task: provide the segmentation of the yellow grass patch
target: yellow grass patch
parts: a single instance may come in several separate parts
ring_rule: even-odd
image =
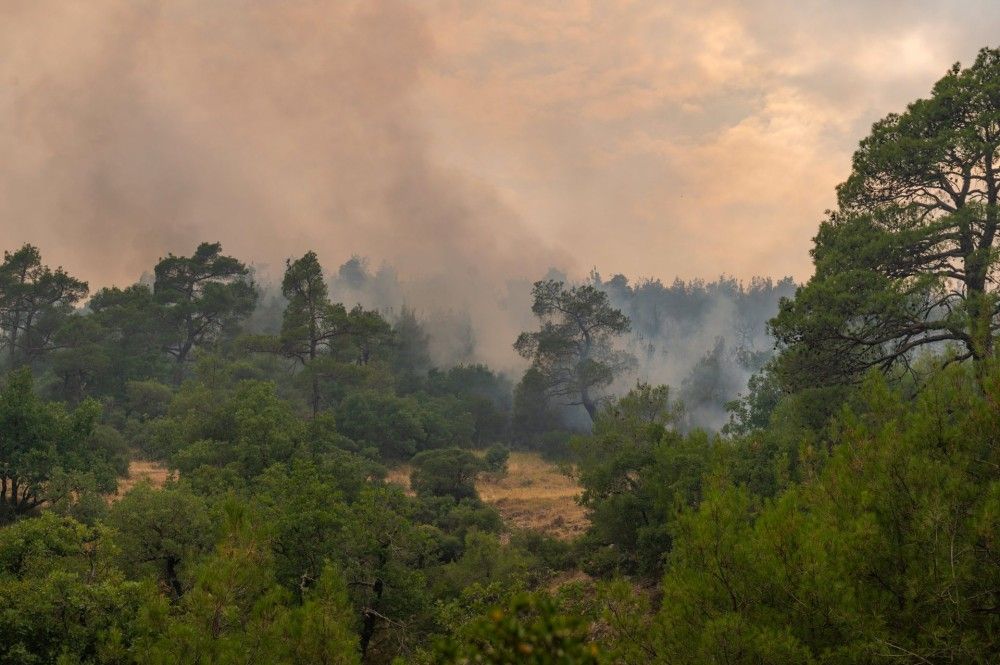
[[[581,491],[580,486],[555,465],[545,460],[538,453],[522,452],[512,452],[508,464],[508,474],[500,479],[488,474],[482,474],[475,484],[482,499],[499,511],[506,523],[514,527],[535,530],[563,539],[570,539],[583,533],[588,525],[586,511],[575,502]],[[387,481],[402,485],[409,492],[410,466],[404,465],[388,471]]]
[[[133,487],[144,480],[148,481],[152,486],[157,488],[162,487],[170,476],[170,471],[161,463],[147,460],[130,459],[127,477],[119,479],[118,486],[115,494],[109,497],[109,501],[113,502],[119,499]]]

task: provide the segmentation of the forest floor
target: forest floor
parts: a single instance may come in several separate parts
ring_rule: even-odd
[[[539,531],[560,539],[570,539],[583,533],[588,525],[586,510],[577,504],[576,499],[582,488],[556,465],[543,459],[539,454],[527,452],[512,452],[508,462],[508,472],[503,478],[484,473],[475,483],[481,498],[498,510],[506,523],[513,527]],[[410,468],[405,465],[390,470],[387,479],[409,489]]]

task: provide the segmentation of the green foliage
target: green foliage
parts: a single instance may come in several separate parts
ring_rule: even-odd
[[[698,511],[690,511],[678,523],[657,631],[659,657],[670,662],[704,662],[714,660],[751,662],[892,662],[899,657],[920,661],[991,662],[1000,646],[995,608],[1000,574],[994,555],[1000,526],[997,499],[997,411],[993,406],[1000,395],[1000,377],[991,371],[981,393],[961,371],[950,371],[935,379],[913,403],[904,402],[877,380],[870,380],[859,401],[863,411],[846,410],[832,425],[833,451],[828,461],[806,482],[784,493],[774,503],[763,503],[728,482],[715,482]]]
[[[71,316],[73,306],[87,295],[88,284],[72,277],[60,267],[54,270],[42,264],[40,251],[32,245],[26,244],[14,252],[5,251],[3,261],[0,265],[0,348],[6,352],[8,361],[15,365],[32,362],[51,350],[54,339]]]
[[[383,459],[391,460],[408,459],[420,449],[426,437],[416,400],[412,398],[403,398],[390,394],[370,391],[352,393],[340,405],[337,412],[337,421],[341,432],[363,448],[370,447],[377,449]]]
[[[403,307],[393,325],[393,334],[396,341],[395,353],[392,363],[393,370],[399,377],[401,389],[406,393],[417,388],[432,365],[429,350],[429,337],[414,310]]]
[[[575,616],[561,613],[553,601],[544,595],[523,594],[516,597],[506,606],[492,609],[488,615],[465,626],[459,639],[452,639],[439,644],[436,651],[436,663],[494,663],[498,665],[508,663],[575,665],[605,662],[598,647],[587,638],[587,624]]]
[[[532,363],[547,392],[571,404],[582,404],[593,421],[597,416],[600,398],[597,392],[611,384],[614,378],[635,361],[630,356],[613,348],[612,340],[630,330],[629,321],[621,312],[610,305],[607,294],[590,285],[565,288],[564,283],[556,280],[537,281],[532,288],[533,303],[532,310],[541,321],[540,331],[521,333],[514,344],[515,350]]]
[[[138,284],[122,289],[116,287],[100,289],[88,302],[89,318],[96,325],[100,333],[98,343],[107,362],[104,375],[94,379],[92,386],[108,392],[117,397],[128,396],[128,383],[164,379],[167,375],[167,358],[162,349],[167,331],[162,324],[164,318],[161,304],[156,301],[150,288],[143,284]]]
[[[124,471],[125,462],[120,437],[95,426],[101,407],[89,400],[70,412],[60,404],[43,402],[35,393],[30,372],[23,369],[10,373],[0,390],[0,522],[33,511],[45,501],[56,501],[74,490],[75,484],[64,474],[88,474],[96,490],[109,491],[114,489],[117,476]],[[63,482],[51,483],[60,474]]]
[[[474,427],[471,416],[452,398],[429,398],[425,396],[400,397],[386,392],[364,390],[351,393],[341,403],[337,411],[338,430],[354,441],[360,449],[374,448],[384,460],[405,460],[420,451],[454,445],[469,445]]]
[[[306,426],[295,414],[290,404],[278,397],[273,384],[256,381],[240,381],[229,394],[209,396],[211,392],[204,385],[188,384],[175,399],[170,410],[178,415],[176,422],[180,430],[181,448],[170,458],[182,474],[191,472],[202,466],[230,467],[244,479],[252,479],[274,463],[286,461],[305,447]]]
[[[670,400],[667,387],[639,384],[629,394],[608,406],[596,420],[593,436],[580,436],[573,442],[579,458],[577,474],[584,491],[580,502],[589,509],[591,524],[587,539],[597,551],[589,564],[595,571],[655,574],[661,569],[663,556],[671,547],[670,524],[677,509],[682,506],[695,505],[700,497],[702,475],[708,468],[711,450],[707,437],[699,432],[684,437],[672,429],[681,412]]]
[[[473,441],[479,445],[506,439],[508,435],[511,404],[511,386],[505,377],[492,371],[484,365],[458,365],[449,369],[445,372],[433,369],[429,372],[427,381],[428,391],[433,395],[451,395],[459,400],[461,409],[471,414],[474,424]]]
[[[150,573],[178,599],[185,591],[183,580],[186,568],[201,555],[211,550],[217,537],[208,505],[203,499],[182,486],[171,486],[157,491],[145,483],[133,488],[112,507],[107,523],[115,530],[115,541],[118,547],[118,559],[122,568],[131,578],[141,578]]]
[[[125,581],[110,564],[113,556],[109,535],[104,529],[87,527],[73,520],[48,513],[36,519],[24,520],[0,529],[0,596],[5,600],[0,615],[0,662],[23,665],[61,662],[74,663],[128,663],[127,646],[144,633],[137,620],[143,606],[153,599],[151,588],[138,583]]]
[[[270,567],[270,553],[255,523],[241,506],[230,502],[226,507],[226,535],[214,555],[204,560],[194,572],[195,582],[171,614],[150,613],[149,621],[159,637],[140,643],[136,649],[137,659],[144,663],[246,662],[251,660],[272,663],[358,664],[357,639],[351,628],[353,617],[342,578],[334,568],[326,567],[313,587],[305,594],[303,604],[291,605],[287,592],[275,584]]]
[[[256,305],[258,293],[246,266],[235,258],[223,255],[220,243],[201,243],[191,257],[168,255],[155,266],[154,300],[161,306],[164,349],[176,362],[175,381],[179,382],[183,366],[194,349],[209,346],[217,342],[225,335],[234,333],[238,323],[250,315]]]
[[[515,547],[502,545],[497,535],[472,529],[465,535],[462,557],[443,566],[440,572],[439,589],[450,589],[452,594],[457,594],[475,584],[486,585],[501,584],[509,588],[536,586],[544,576],[544,571],[536,557],[528,551]]]
[[[778,340],[787,348],[777,364],[784,385],[793,388],[855,381],[866,369],[906,367],[918,347],[951,345],[955,359],[990,358],[997,329],[996,298],[990,275],[995,271],[997,233],[1000,220],[1000,145],[995,137],[1000,111],[1000,49],[982,49],[971,67],[962,70],[957,63],[934,87],[930,97],[912,102],[903,113],[894,113],[875,123],[869,136],[862,140],[854,155],[852,174],[838,189],[838,208],[820,228],[812,252],[816,266],[815,276],[790,299],[785,301],[771,325]]]
[[[484,470],[484,462],[470,451],[454,448],[446,448],[425,451],[418,454],[411,460],[413,468],[410,480],[411,487],[418,495],[429,496],[451,496],[456,502],[466,498],[478,498],[475,486],[475,480],[478,474]]]
[[[563,423],[559,413],[551,402],[547,389],[547,380],[541,371],[535,368],[528,368],[514,390],[511,420],[512,439],[518,444],[525,447],[546,450],[545,439],[550,433],[563,427]]]
[[[315,253],[310,251],[295,261],[288,260],[282,284],[282,292],[288,302],[284,314],[280,338],[280,348],[284,354],[299,361],[310,369],[311,389],[310,404],[314,415],[320,410],[319,374],[312,365],[322,353],[328,353],[337,340],[348,333],[348,315],[342,304],[334,304],[330,301],[321,266]]]
[[[483,460],[485,470],[491,473],[501,475],[506,475],[508,468],[508,462],[510,455],[510,449],[505,446],[499,444],[495,444],[486,450]]]
[[[126,407],[130,415],[143,419],[153,418],[165,415],[168,407],[173,397],[173,391],[167,385],[154,381],[127,381],[126,386]]]

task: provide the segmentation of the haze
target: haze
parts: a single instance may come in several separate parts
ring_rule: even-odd
[[[924,94],[952,61],[966,61],[1000,29],[1000,7],[990,3],[748,2],[666,3],[649,0],[591,2],[483,1],[259,1],[7,0],[0,8],[0,182],[0,227],[9,248],[29,240],[57,263],[98,285],[132,282],[166,251],[189,252],[199,240],[221,240],[227,252],[272,268],[311,247],[331,269],[355,252],[394,265],[402,276],[496,290],[508,279],[538,278],[553,266],[581,276],[594,265],[603,272],[660,278],[771,275],[809,276],[809,240],[849,166],[850,153],[872,121]]]

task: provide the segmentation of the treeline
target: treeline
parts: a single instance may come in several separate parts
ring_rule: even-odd
[[[794,297],[796,284],[790,276],[779,280],[755,276],[747,284],[725,276],[712,281],[677,279],[668,286],[653,278],[632,283],[620,273],[605,281],[595,271],[590,280],[598,288],[608,293],[611,303],[625,314],[631,322],[631,332],[623,341],[624,345],[637,359],[635,378],[642,382],[677,386],[677,396],[685,407],[679,424],[686,429],[701,428],[717,430],[727,423],[732,402],[746,391],[749,379],[774,357],[775,341],[768,328],[768,322],[776,313],[781,299]]]

